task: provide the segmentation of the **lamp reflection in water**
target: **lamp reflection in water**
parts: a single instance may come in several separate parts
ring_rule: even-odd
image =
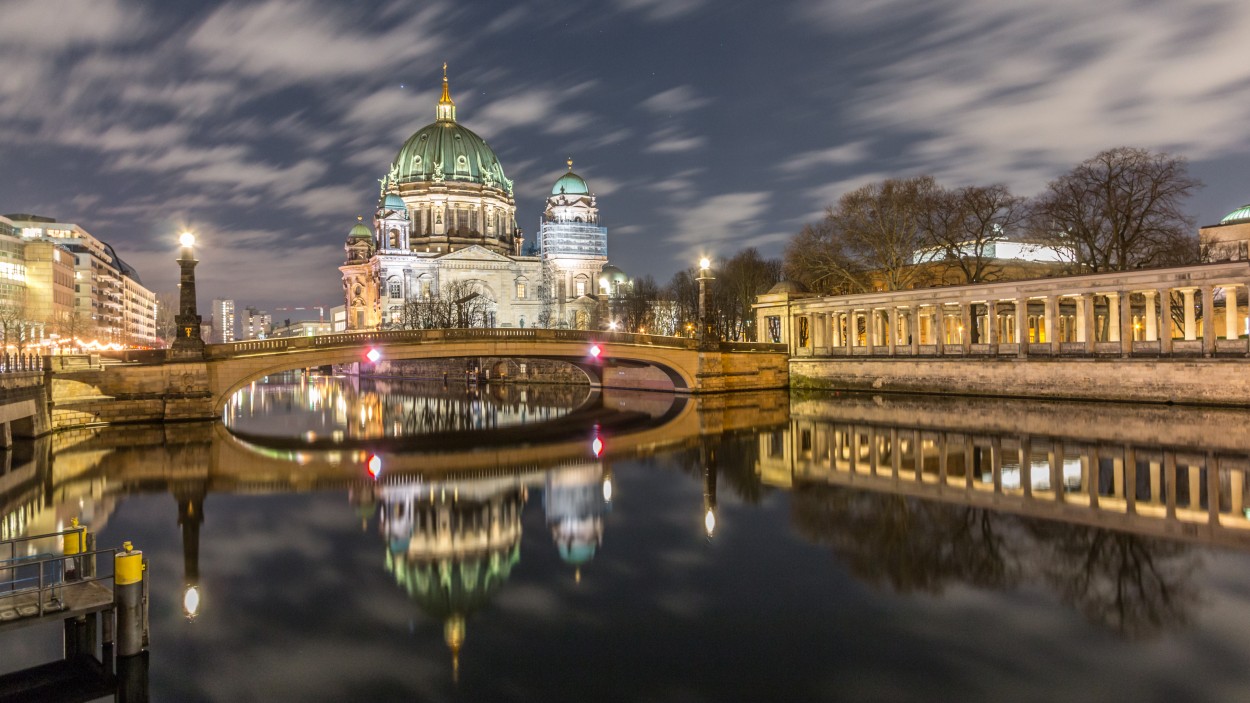
[[[717,478],[715,450],[703,445],[700,452],[703,469],[703,506],[704,510],[703,523],[706,535],[709,540],[713,537],[717,526],[717,494],[716,482]]]

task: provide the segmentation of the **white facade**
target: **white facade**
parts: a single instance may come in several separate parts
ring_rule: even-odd
[[[455,112],[445,77],[443,95],[436,110],[437,120],[418,131],[405,142],[383,181],[372,229],[361,223],[352,228],[345,245],[347,260],[341,268],[345,302],[344,323],[347,330],[419,326],[405,310],[450,296],[473,296],[480,313],[471,324],[499,327],[556,327],[588,328],[595,321],[599,307],[596,282],[606,261],[606,230],[598,226],[598,210],[583,180],[571,172],[561,178],[548,201],[544,223],[578,225],[594,239],[593,251],[561,246],[543,248],[540,256],[521,256],[523,237],[514,220],[513,183],[507,179],[493,152],[481,138],[455,121]],[[566,194],[562,184],[580,192]]]

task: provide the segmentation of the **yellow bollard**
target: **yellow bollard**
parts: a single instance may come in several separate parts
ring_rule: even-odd
[[[145,645],[145,614],[146,602],[143,596],[144,592],[145,569],[142,552],[134,549],[132,543],[128,541],[123,543],[123,550],[115,555],[114,577],[117,620],[117,655],[123,657],[136,655],[142,652]]]
[[[80,525],[79,519],[75,517],[71,521],[70,529],[63,534],[63,554],[67,557],[74,557],[65,560],[65,581],[75,581],[82,578],[81,559],[78,555],[86,551],[87,535],[87,528]]]

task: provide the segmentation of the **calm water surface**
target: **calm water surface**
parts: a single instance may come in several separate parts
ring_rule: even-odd
[[[247,388],[225,412],[231,434],[221,423],[121,429],[58,436],[21,449],[0,479],[0,525],[5,537],[49,531],[80,514],[108,547],[132,539],[152,563],[151,695],[161,701],[336,700],[539,700],[708,701],[741,700],[1232,701],[1250,698],[1250,523],[1246,516],[1250,414],[1246,411],[897,397],[752,395],[693,400],[548,387],[450,385],[289,376]],[[0,638],[0,674],[58,657],[59,631],[38,628]],[[432,446],[420,437],[461,437],[474,431],[482,442]],[[184,596],[193,587],[201,600],[193,618],[185,613]],[[536,428],[529,439],[505,433],[516,426]]]

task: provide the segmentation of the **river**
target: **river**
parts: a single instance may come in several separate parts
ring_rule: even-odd
[[[754,394],[691,399],[662,394],[592,393],[585,387],[445,384],[288,374],[243,389],[216,423],[83,430],[17,446],[0,476],[0,539],[55,530],[79,516],[107,547],[131,539],[151,563],[151,698],[162,701],[349,700],[717,701],[738,700],[1232,701],[1250,697],[1250,495],[1250,412],[1244,410],[895,396]],[[60,657],[60,628],[43,626],[0,637],[0,674]]]

